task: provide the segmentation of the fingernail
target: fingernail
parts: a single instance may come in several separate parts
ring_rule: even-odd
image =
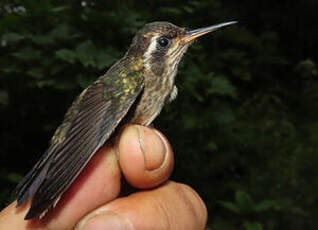
[[[155,170],[163,166],[164,166],[165,160],[168,159],[167,155],[168,153],[167,148],[168,150],[167,144],[162,135],[157,131],[153,129],[145,127],[138,127],[137,125],[137,130],[139,137],[139,141],[142,152],[144,157],[145,165],[146,170],[151,171]]]
[[[82,227],[77,229],[80,230],[129,230],[133,230],[133,226],[131,222],[129,220],[111,212],[105,212],[107,213],[100,214],[92,217],[85,222],[87,223],[82,223]]]

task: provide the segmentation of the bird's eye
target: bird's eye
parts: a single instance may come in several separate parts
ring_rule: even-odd
[[[170,40],[166,37],[160,37],[158,40],[158,45],[159,43],[160,47],[165,48],[170,44]]]

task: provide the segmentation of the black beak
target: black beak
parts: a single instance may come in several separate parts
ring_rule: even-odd
[[[189,31],[180,39],[188,43],[189,42],[190,42],[201,36],[214,31],[222,27],[224,27],[230,25],[235,24],[238,22],[236,21],[229,21],[231,22],[227,22],[218,24],[211,26],[201,28]]]

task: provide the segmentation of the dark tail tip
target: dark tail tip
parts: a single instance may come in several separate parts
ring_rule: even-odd
[[[25,220],[29,220],[35,218],[39,217],[38,216],[38,214],[37,216],[35,212],[31,212],[31,209],[30,209],[24,218]]]
[[[27,220],[31,219],[36,218],[40,219],[45,216],[45,214],[50,210],[48,209],[52,208],[55,200],[47,199],[45,199],[41,197],[37,197],[37,193],[33,198],[31,206],[26,215],[24,219]]]

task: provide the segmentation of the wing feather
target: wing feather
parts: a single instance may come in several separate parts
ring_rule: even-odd
[[[63,123],[57,130],[56,134],[52,139],[50,146],[46,152],[24,179],[17,187],[18,207],[33,196],[31,208],[25,218],[28,219],[41,216],[46,210],[52,206],[78,175],[90,159],[111,135],[143,89],[143,80],[141,74],[139,78],[134,77],[134,87],[132,91],[123,90],[124,85],[116,85],[107,86],[103,81],[98,81],[91,86],[81,94],[73,104],[73,110],[68,111]],[[105,94],[109,95],[105,98]]]

